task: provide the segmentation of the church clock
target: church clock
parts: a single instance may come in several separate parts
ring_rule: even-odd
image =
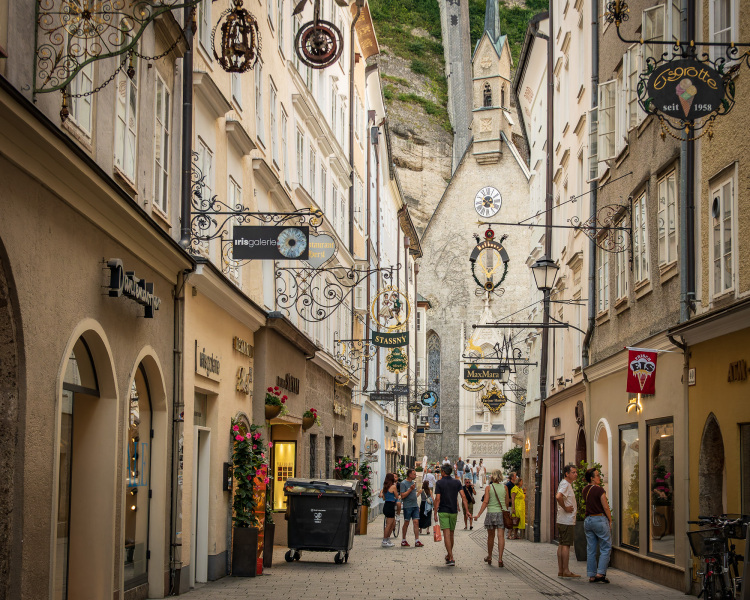
[[[502,199],[500,192],[496,189],[492,187],[484,187],[476,194],[474,202],[476,212],[483,218],[490,218],[497,214],[501,207]]]

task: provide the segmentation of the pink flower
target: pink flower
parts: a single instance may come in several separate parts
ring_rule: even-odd
[[[239,442],[244,441],[245,438],[241,435],[239,434],[235,436],[235,440]]]
[[[272,442],[268,442],[268,446],[269,448],[273,447],[273,443]]]
[[[264,484],[266,484],[266,486],[269,482],[270,481],[269,478],[265,478],[264,480]]]
[[[257,440],[260,439],[261,435],[261,434],[256,432],[253,437]]]
[[[369,480],[368,478],[364,478],[363,481],[364,482],[368,482]]]
[[[248,441],[251,439],[251,434],[249,433],[247,433],[245,437]]]
[[[239,432],[240,429],[238,425],[234,425],[232,429],[233,429],[234,432]]]
[[[264,458],[265,460],[265,453],[261,452],[261,458]]]
[[[254,444],[253,446],[253,450],[256,450],[257,449],[257,445]]]
[[[246,478],[248,481],[252,480],[252,477],[254,477],[250,474],[249,473],[246,477]]]
[[[358,476],[359,474],[356,470],[354,473],[355,476]]]

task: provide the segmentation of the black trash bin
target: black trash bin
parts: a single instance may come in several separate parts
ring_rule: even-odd
[[[353,545],[355,529],[358,523],[359,508],[361,503],[361,483],[356,480],[334,480],[290,479],[285,482],[284,491],[287,501],[287,508],[285,517],[288,522],[288,550],[284,558],[289,562],[300,559],[302,551],[327,552],[335,552],[334,561],[338,564],[348,561],[349,552]]]

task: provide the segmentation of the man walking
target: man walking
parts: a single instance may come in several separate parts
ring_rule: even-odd
[[[463,485],[464,470],[465,464],[461,457],[459,456],[458,460],[455,465],[456,469],[456,476],[462,483]]]
[[[404,523],[402,529],[402,538],[401,547],[409,547],[406,537],[410,521],[413,521],[413,528],[415,536],[415,547],[424,547],[419,538],[419,507],[416,489],[416,470],[412,469],[408,469],[406,477],[400,484],[400,495],[402,503]]]
[[[431,468],[426,470],[428,471],[427,472],[425,476],[424,474],[423,480],[424,482],[428,482],[430,489],[434,490],[436,479],[434,474],[433,473]]]
[[[445,558],[447,566],[455,566],[455,560],[453,555],[454,535],[458,510],[458,494],[462,497],[464,513],[468,514],[468,503],[460,481],[451,477],[452,468],[449,464],[441,466],[442,478],[436,483],[434,506],[435,522],[439,521],[442,532],[447,553]]]
[[[450,462],[447,456],[445,456],[442,465],[450,464]]]
[[[564,467],[564,478],[560,483],[555,497],[557,504],[557,524],[559,532],[559,545],[557,550],[558,566],[558,577],[567,578],[579,578],[580,575],[570,572],[569,564],[570,547],[574,545],[575,539],[575,524],[577,509],[577,505],[572,484],[577,479],[577,469],[573,464],[569,464]]]

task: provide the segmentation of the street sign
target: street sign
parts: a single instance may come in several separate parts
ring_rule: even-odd
[[[395,402],[396,397],[393,392],[379,392],[371,392],[369,396],[371,401],[384,403]]]
[[[410,413],[414,414],[418,414],[422,411],[423,405],[419,402],[411,402],[407,405],[407,409]]]
[[[439,398],[437,393],[433,391],[427,391],[422,394],[421,399],[422,405],[430,407],[435,406],[438,402]]]

